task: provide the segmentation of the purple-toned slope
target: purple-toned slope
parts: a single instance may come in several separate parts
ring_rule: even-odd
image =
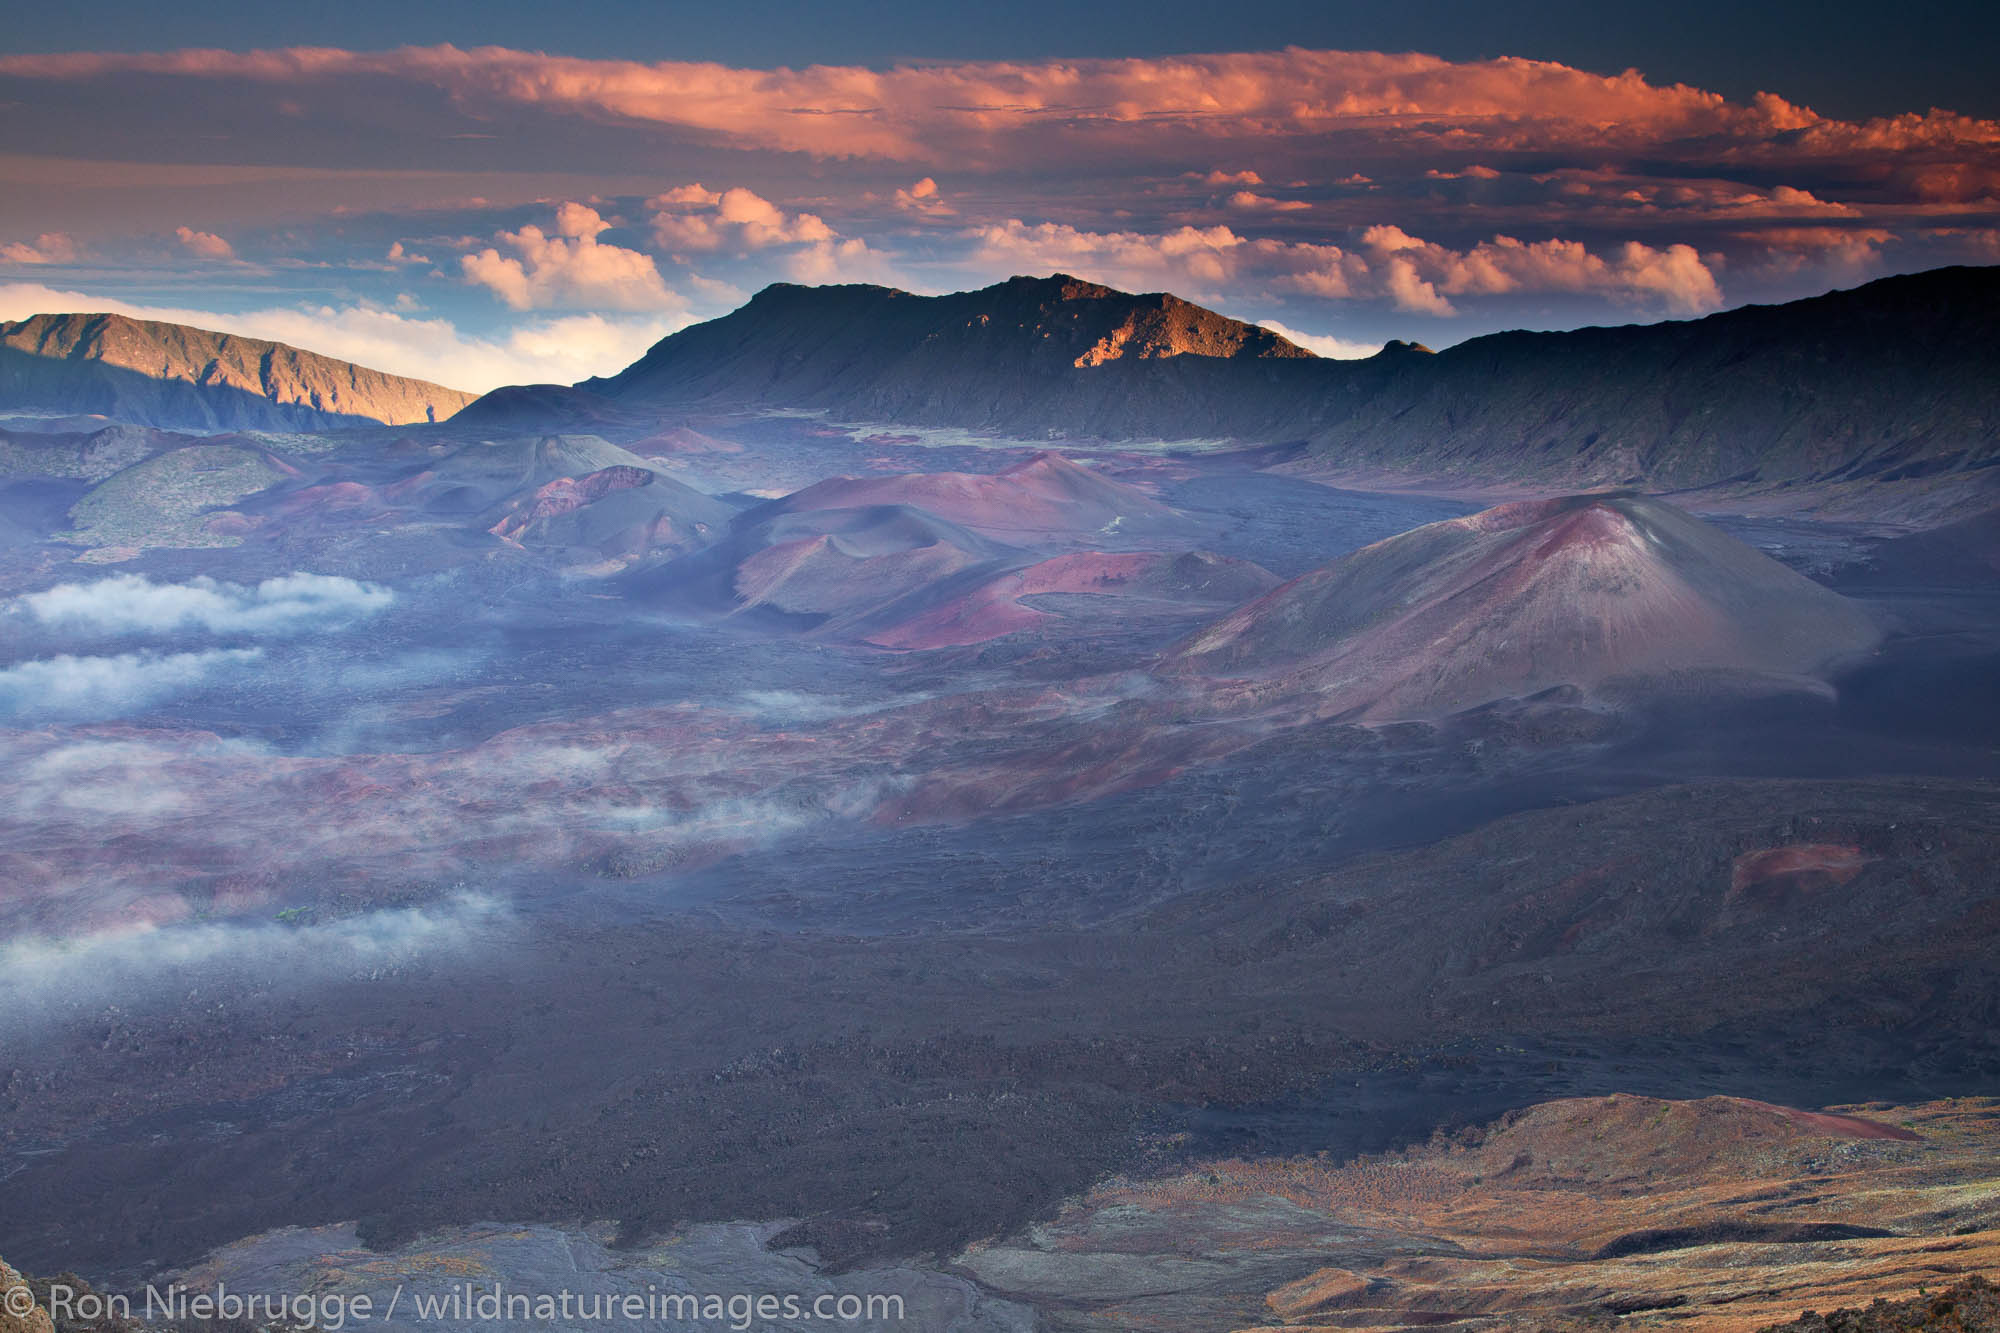
[[[1504,505],[1466,518],[1431,524],[1373,545],[1294,580],[1210,625],[1167,655],[1168,670],[1219,677],[1258,677],[1323,696],[1327,709],[1378,719],[1430,717],[1566,684],[1589,688],[1619,677],[1656,677],[1696,671],[1806,677],[1876,644],[1880,632],[1862,608],[1666,503],[1630,494],[1610,493]]]
[[[1053,452],[1044,452],[995,474],[947,472],[874,477],[837,477],[822,481],[775,502],[775,507],[790,512],[895,505],[913,506],[960,525],[1003,540],[1057,535],[1072,536],[1187,526],[1181,515],[1138,489],[1103,476]]]

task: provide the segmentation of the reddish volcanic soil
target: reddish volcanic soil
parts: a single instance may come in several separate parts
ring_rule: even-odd
[[[1732,868],[1732,893],[1737,894],[1777,883],[1805,889],[1838,887],[1851,881],[1869,859],[1857,846],[1805,843],[1755,851],[1736,858]]]
[[[611,558],[690,550],[705,544],[722,526],[726,511],[711,498],[649,469],[620,463],[575,477],[559,477],[507,505],[507,512],[488,529],[493,535],[526,547],[553,551],[576,550]]]
[[[976,564],[980,557],[944,539],[907,549],[870,553],[828,533],[779,543],[754,553],[737,566],[732,586],[742,608],[762,606],[793,614],[838,616],[871,610]]]
[[[1022,601],[1040,595],[1064,594],[1092,599],[1091,615],[1118,615],[1148,603],[1177,614],[1202,606],[1231,606],[1269,590],[1278,580],[1255,564],[1201,552],[1179,554],[1086,552],[1060,556],[996,576],[919,613],[861,635],[869,643],[897,649],[924,649],[974,644],[1033,627],[1055,617]]]
[[[1908,1128],[1861,1116],[1809,1111],[1746,1099],[1735,1099],[1744,1107],[1777,1114],[1809,1133],[1828,1137],[1858,1140],[1883,1139],[1910,1142],[1918,1141],[1920,1136]]]

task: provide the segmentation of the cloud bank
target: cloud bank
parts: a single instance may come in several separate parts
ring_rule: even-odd
[[[32,80],[107,81],[138,74],[202,82],[259,85],[276,90],[388,80],[440,89],[470,113],[512,106],[602,122],[644,125],[743,148],[932,164],[1019,164],[1059,143],[1067,159],[1185,151],[1191,145],[1270,144],[1302,140],[1409,148],[1448,143],[1458,152],[1658,152],[1768,161],[1803,158],[1888,159],[1908,153],[1980,155],[2000,146],[2000,124],[1936,110],[1853,123],[1831,119],[1769,92],[1741,102],[1682,84],[1656,85],[1635,69],[1606,77],[1553,62],[1512,57],[1456,62],[1425,54],[1311,50],[1032,62],[970,62],[905,65],[885,70],[836,66],[757,71],[704,62],[641,62],[446,45],[375,52],[306,48],[237,52],[205,50],[14,55],[0,59],[0,75]],[[1254,161],[1237,168],[1270,180],[1273,173]],[[1949,192],[1955,183],[1936,176],[1931,188]]]
[[[161,584],[139,575],[119,575],[84,584],[65,584],[14,599],[13,608],[48,627],[110,635],[163,634],[192,630],[224,635],[287,635],[375,615],[392,605],[395,595],[387,588],[339,576],[295,573],[245,587],[201,577],[179,584]]]

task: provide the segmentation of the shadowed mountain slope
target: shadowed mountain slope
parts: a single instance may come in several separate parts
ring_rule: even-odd
[[[168,323],[138,320],[115,314],[46,314],[0,325],[0,412],[49,416],[99,416],[143,426],[204,432],[252,429],[309,431],[445,420],[475,396],[280,344]]]
[[[1302,445],[1309,467],[1476,483],[1527,482],[1570,489],[1641,485],[1654,490],[1732,485],[1785,495],[1826,490],[1893,495],[1920,521],[1957,517],[1992,505],[2000,459],[2000,268],[1958,267],[1899,277],[1784,305],[1740,308],[1693,321],[1478,337],[1438,354],[1401,342],[1364,361],[1320,360],[1272,334],[1165,295],[1133,296],[1060,275],[934,298],[870,286],[770,287],[734,314],[671,335],[623,373],[565,390],[500,391],[473,410],[482,426],[565,414],[583,419],[687,409],[819,409],[841,419],[989,431],[1023,438],[1218,439]]]
[[[860,419],[1084,437],[1191,433],[1160,399],[1176,401],[1205,421],[1236,407],[1232,387],[1279,366],[1314,363],[1318,358],[1266,329],[1239,322],[1167,294],[1132,295],[1060,274],[1045,278],[1021,277],[978,291],[929,298],[866,284],[813,288],[784,284],[767,288],[730,315],[671,335],[620,375],[579,384],[580,405],[607,401],[629,409],[695,404],[819,408]],[[1239,373],[1213,381],[1198,368],[1232,367]]]

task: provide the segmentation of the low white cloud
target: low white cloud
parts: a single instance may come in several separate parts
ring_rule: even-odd
[[[1306,333],[1274,320],[1262,320],[1259,325],[1284,337],[1295,344],[1320,356],[1335,359],[1360,359],[1372,356],[1381,351],[1382,343],[1344,339],[1337,336]]]
[[[116,635],[202,630],[218,634],[280,635],[291,634],[378,614],[395,600],[389,589],[343,577],[298,572],[247,586],[224,583],[203,576],[181,584],[155,583],[141,575],[123,574],[84,584],[65,584],[15,599],[14,607],[46,626]]]
[[[116,716],[158,698],[199,685],[220,669],[256,660],[262,650],[251,648],[168,654],[132,653],[109,656],[62,655],[18,663],[0,670],[0,710],[36,716],[91,717]]]
[[[533,225],[496,234],[495,240],[511,254],[493,246],[461,257],[461,268],[468,282],[486,287],[512,309],[570,308],[642,311],[680,308],[685,303],[668,288],[651,256],[597,239],[611,224],[594,209],[572,202],[558,207],[553,234]]]

